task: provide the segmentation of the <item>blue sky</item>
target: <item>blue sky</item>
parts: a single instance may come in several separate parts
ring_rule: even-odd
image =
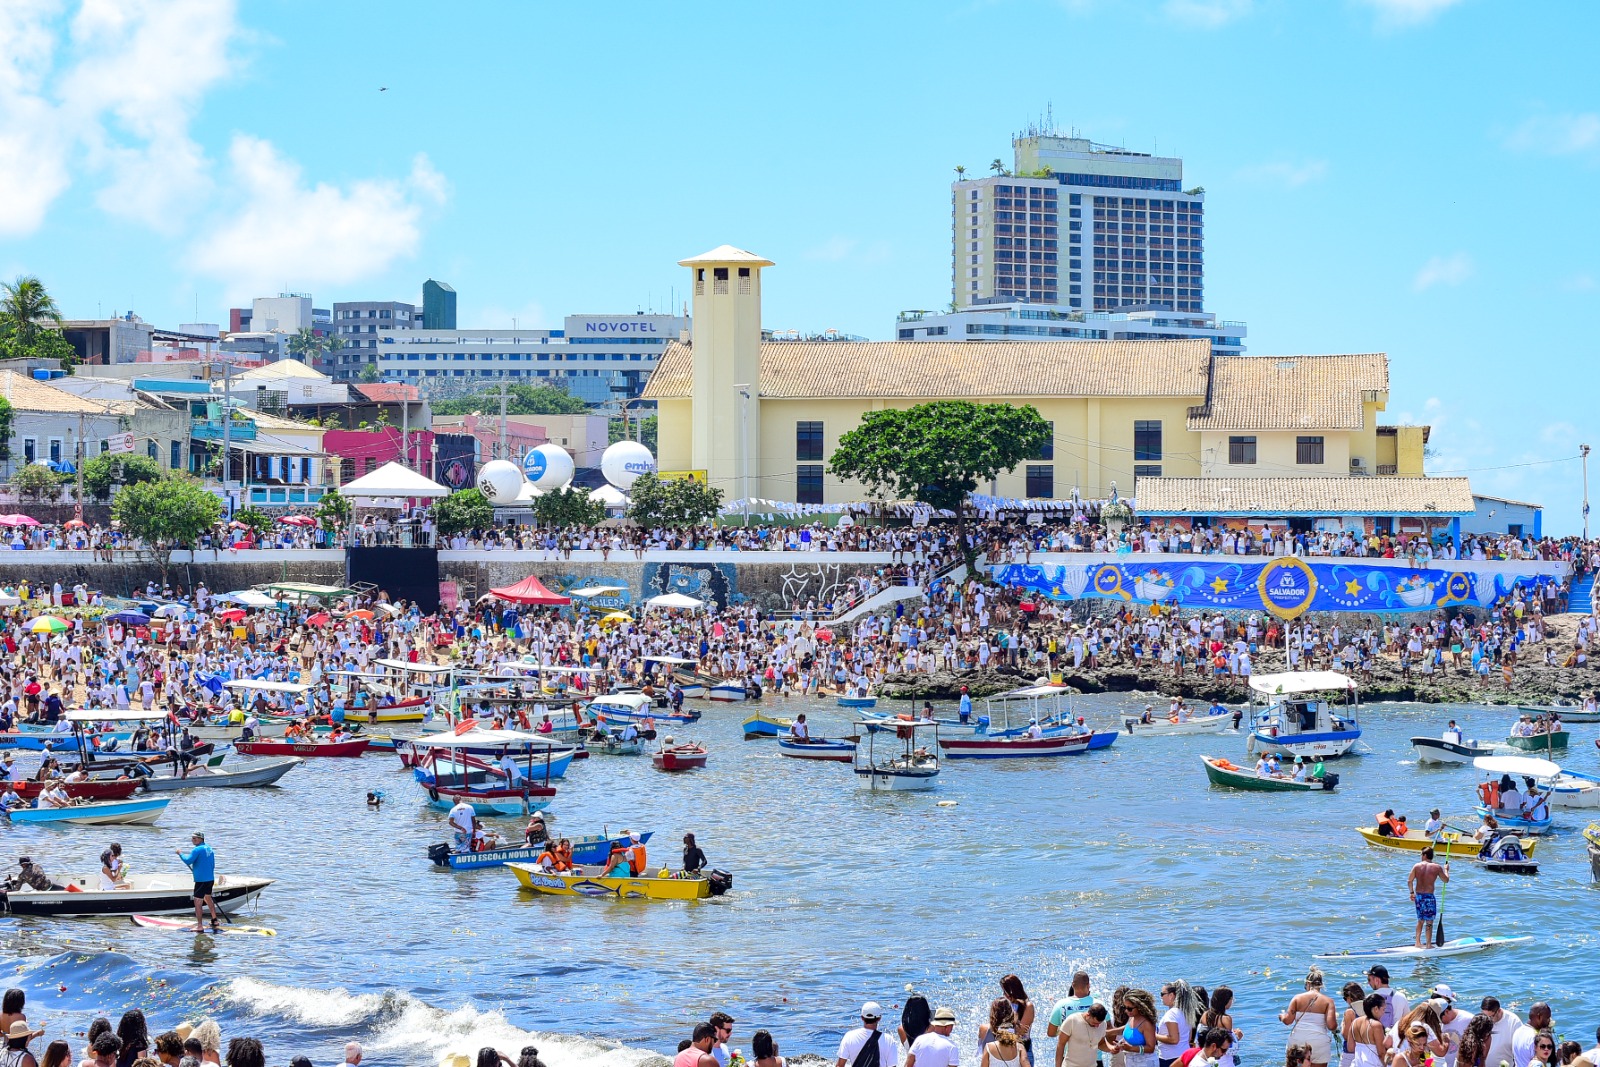
[[[976,171],[1009,154],[1009,136],[1045,111],[1096,140],[1183,156],[1186,181],[1208,189],[1207,308],[1249,324],[1252,354],[1386,350],[1391,358],[1391,419],[1433,424],[1433,472],[1469,472],[1477,490],[1545,503],[1547,531],[1577,530],[1580,440],[1598,445],[1593,330],[1600,266],[1594,187],[1600,168],[1600,84],[1592,75],[1600,6],[1577,2],[1516,5],[1485,0],[1085,0],[713,6],[181,0],[8,0],[0,6],[0,275],[38,273],[73,317],[133,309],[153,322],[224,321],[228,305],[287,288],[334,299],[417,299],[429,275],[458,288],[462,326],[558,325],[564,313],[665,309],[685,278],[675,261],[726,241],[776,260],[765,287],[767,326],[890,336],[895,311],[949,302],[948,182],[957,163]]]

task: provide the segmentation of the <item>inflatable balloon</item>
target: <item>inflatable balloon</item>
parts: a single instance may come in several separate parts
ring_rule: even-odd
[[[609,483],[622,490],[627,491],[641,474],[656,472],[655,459],[645,446],[637,442],[625,440],[610,445],[602,455],[601,464],[602,472]]]
[[[477,475],[476,486],[486,499],[494,505],[505,506],[515,502],[524,484],[523,474],[514,463],[503,460],[494,460],[483,465]]]
[[[524,457],[523,472],[529,481],[542,491],[558,488],[569,483],[574,473],[574,463],[569,453],[558,445],[546,443],[531,450]]]

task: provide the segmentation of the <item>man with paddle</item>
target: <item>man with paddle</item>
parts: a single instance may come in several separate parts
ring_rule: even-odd
[[[1449,881],[1448,864],[1442,866],[1434,862],[1434,850],[1430,845],[1421,851],[1421,859],[1411,870],[1408,880],[1408,886],[1416,914],[1415,947],[1424,948],[1433,943],[1434,922],[1438,914],[1437,899],[1434,891],[1438,880]]]

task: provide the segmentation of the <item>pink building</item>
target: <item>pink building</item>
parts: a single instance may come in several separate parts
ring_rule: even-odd
[[[328,479],[328,483],[341,485],[376,469],[386,462],[398,460],[420,473],[431,474],[433,434],[430,430],[410,430],[403,448],[401,429],[395,425],[367,430],[326,430],[323,436],[323,450],[338,461],[337,475]]]
[[[470,435],[479,442],[479,456],[484,460],[504,458],[520,464],[523,456],[531,449],[548,442],[551,438],[543,425],[536,425],[528,421],[539,416],[511,416],[506,419],[506,456],[499,455],[501,435],[499,415],[482,415],[471,414],[462,416],[434,416],[433,425],[438,431]]]

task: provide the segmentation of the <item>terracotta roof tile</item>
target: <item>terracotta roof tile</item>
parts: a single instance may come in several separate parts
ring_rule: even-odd
[[[1363,429],[1364,422],[1363,393],[1388,391],[1387,356],[1381,353],[1368,354],[1292,356],[1217,356],[1213,362],[1210,402],[1187,419],[1189,430]]]
[[[1467,477],[1340,477],[1291,478],[1211,478],[1143,477],[1136,479],[1135,494],[1139,515],[1248,515],[1257,516],[1468,515],[1476,510]]]

